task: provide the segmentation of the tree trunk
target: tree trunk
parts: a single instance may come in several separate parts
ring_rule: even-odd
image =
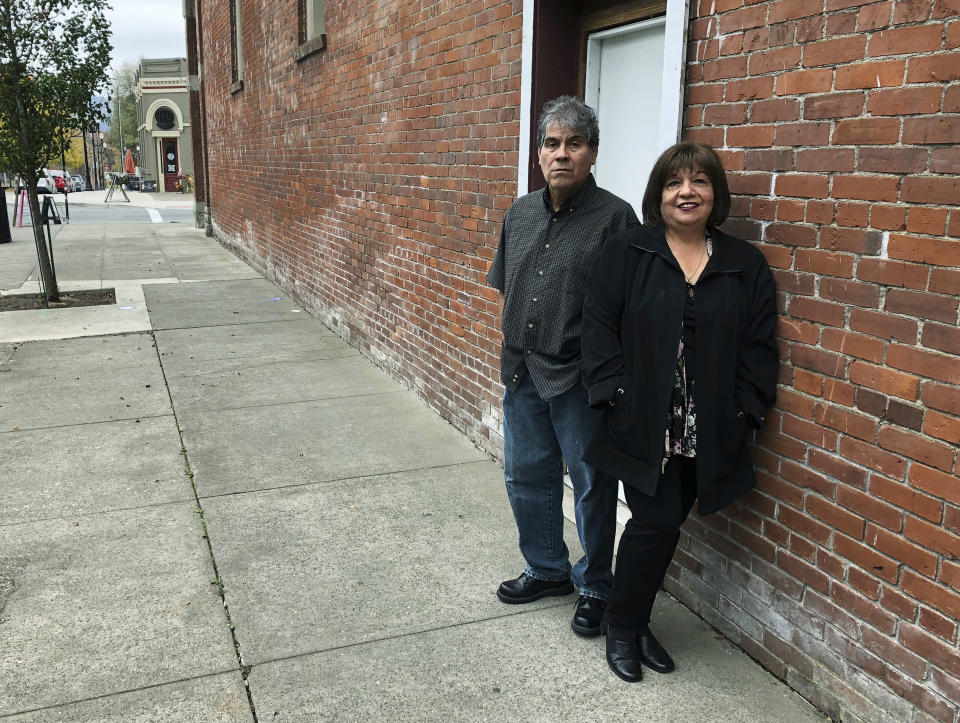
[[[25,179],[28,190],[28,196],[32,223],[40,267],[40,271],[48,302],[58,302],[60,297],[56,279],[48,252],[44,228],[37,191],[37,179],[35,175]]]

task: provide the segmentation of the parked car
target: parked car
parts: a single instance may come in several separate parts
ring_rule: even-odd
[[[86,190],[86,185],[84,179],[79,175],[72,175],[71,178],[73,182],[73,189],[75,192],[82,191]]]
[[[56,192],[65,193],[69,193],[72,189],[72,182],[69,175],[62,171],[58,170],[49,170],[48,173],[53,179],[55,186]]]
[[[127,176],[127,180],[126,185],[129,190],[141,191],[142,178],[138,175],[131,174]]]
[[[55,182],[53,178],[46,169],[40,169],[36,172],[38,173],[37,190],[38,194],[47,194],[55,192]]]

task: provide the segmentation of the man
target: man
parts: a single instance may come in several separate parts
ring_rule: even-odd
[[[516,604],[572,593],[575,584],[580,592],[571,626],[578,635],[597,636],[612,582],[611,570],[615,524],[617,482],[580,459],[597,421],[580,380],[581,311],[589,267],[607,237],[638,220],[629,203],[598,187],[590,171],[598,154],[599,130],[594,110],[569,95],[547,102],[538,123],[539,163],[548,186],[518,199],[506,214],[498,249],[486,280],[503,294],[501,378],[503,383],[505,482],[519,533],[519,546],[527,566],[519,577],[501,583],[497,593],[501,601]],[[575,516],[584,556],[571,568],[563,535],[563,459],[567,464],[574,488]]]

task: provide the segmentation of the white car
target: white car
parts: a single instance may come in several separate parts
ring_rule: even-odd
[[[73,184],[73,191],[77,192],[86,190],[86,185],[84,180],[82,176],[78,175],[71,176]]]
[[[37,173],[38,177],[37,186],[37,192],[41,194],[56,193],[56,186],[53,178],[47,169],[40,169]]]

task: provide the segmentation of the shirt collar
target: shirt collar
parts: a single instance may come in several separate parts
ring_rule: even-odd
[[[591,172],[580,188],[572,195],[566,198],[561,207],[557,213],[576,209],[589,195],[597,186],[596,182]],[[542,189],[542,197],[545,205],[550,213],[554,213],[548,185]]]

